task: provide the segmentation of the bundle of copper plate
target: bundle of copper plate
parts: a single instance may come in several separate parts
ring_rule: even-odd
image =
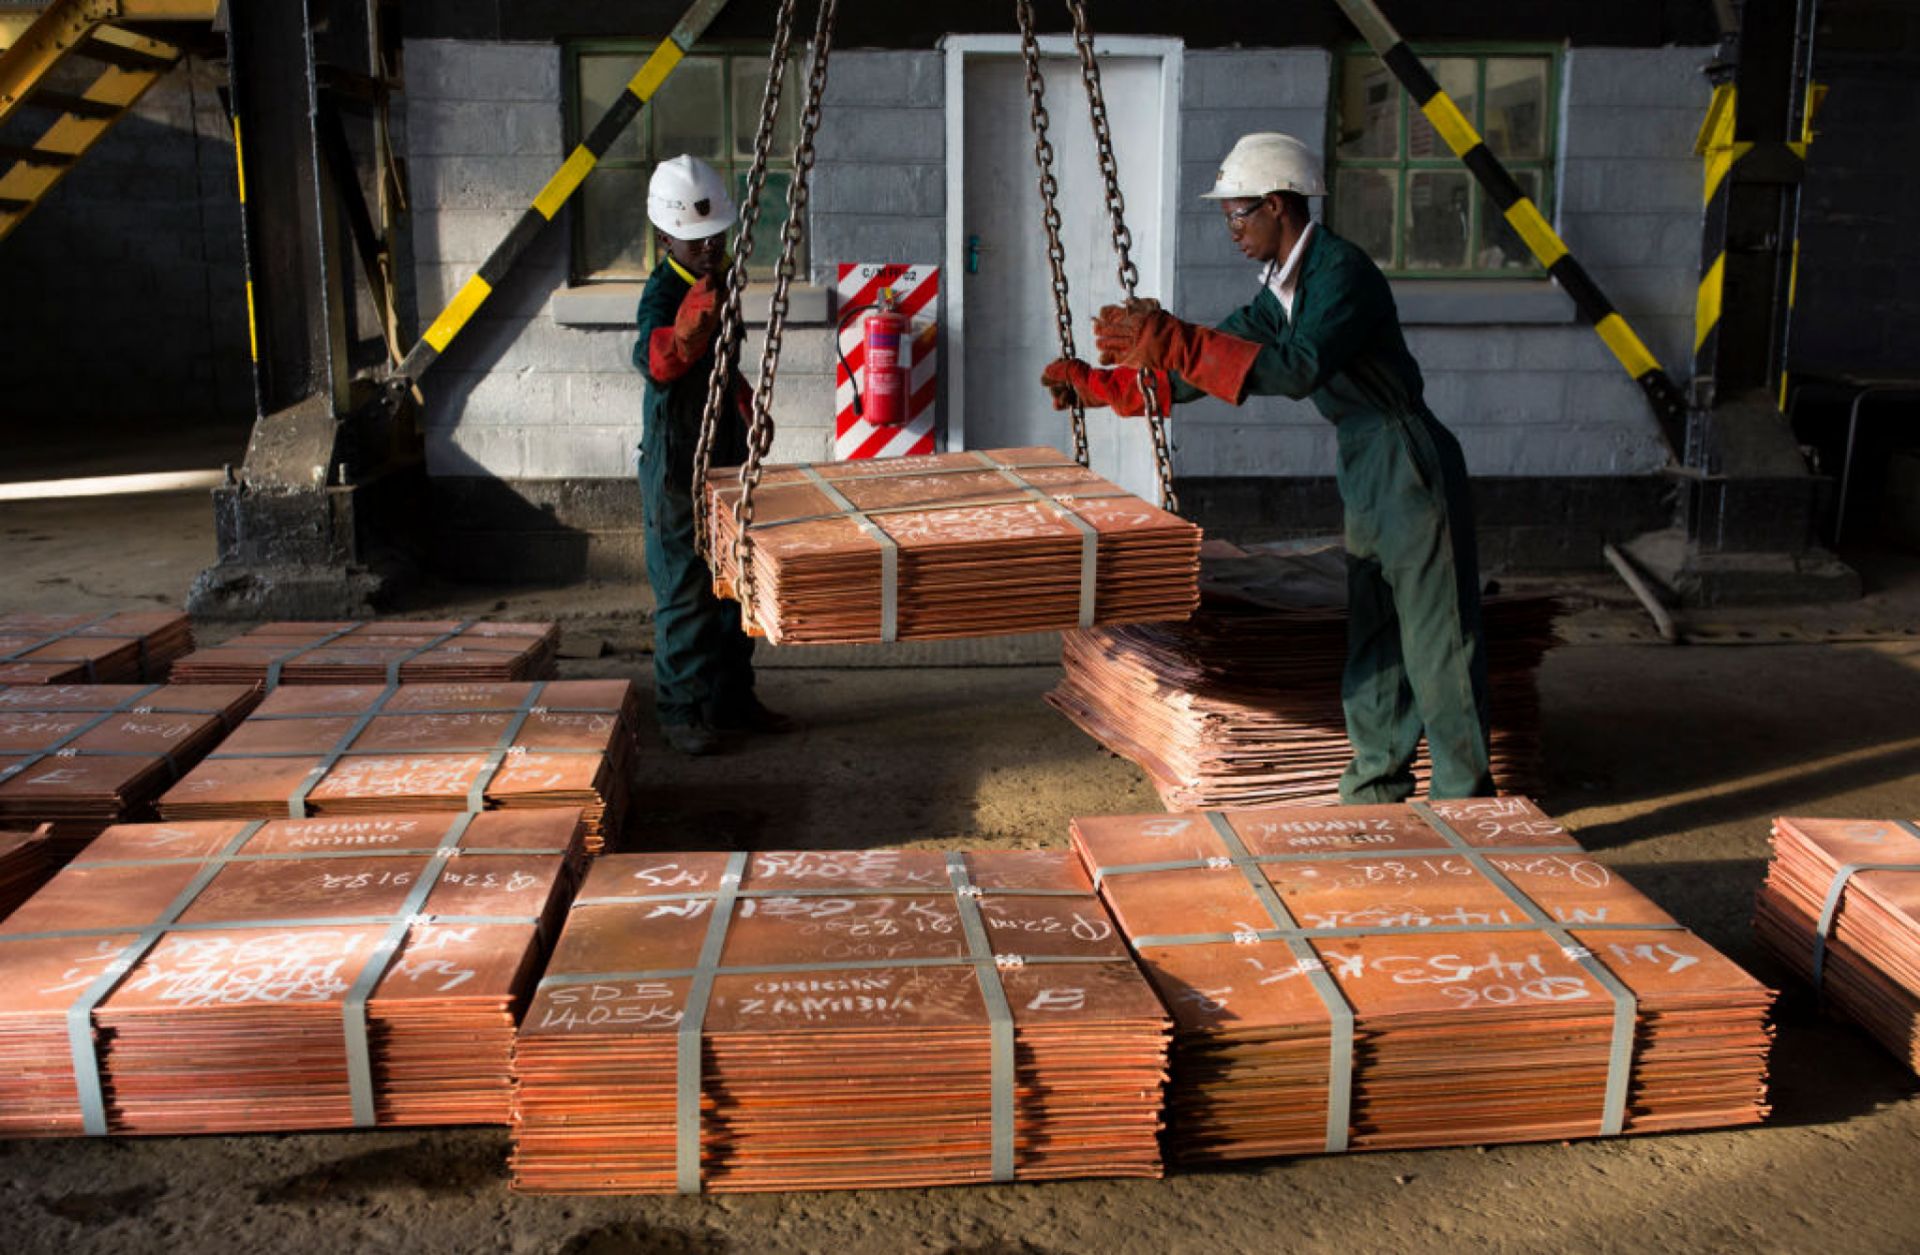
[[[283,686],[270,692],[252,717],[157,803],[164,819],[248,818],[362,815],[395,810],[463,810],[580,807],[586,815],[588,850],[597,854],[619,830],[625,817],[636,753],[637,700],[628,680],[478,684],[413,684],[401,686]]]
[[[192,629],[187,615],[169,611],[61,615],[18,612],[0,614],[0,684],[110,684],[165,680],[173,661],[193,649]]]
[[[559,637],[557,623],[501,623],[474,621],[388,621],[380,622],[273,622],[219,644],[200,649],[175,663],[174,678],[181,682],[280,685],[508,682],[552,678]]]
[[[595,862],[524,1021],[515,1055],[513,1185],[538,1193],[635,1193],[857,1188],[1096,1176],[1154,1176],[1169,1024],[1076,862],[1065,852],[871,852],[616,855]]]
[[[1052,449],[1028,448],[767,468],[754,494],[751,543],[754,576],[751,623],[775,643],[855,643],[999,635],[1187,617],[1195,607],[1199,528],[1114,486]],[[738,596],[738,468],[712,471],[704,500],[716,554],[717,585],[726,596]]]
[[[57,857],[66,857],[110,823],[152,817],[152,802],[205,755],[260,699],[253,686],[150,685],[0,685],[0,823],[12,827],[52,823],[51,847]]]
[[[1339,777],[1350,756],[1340,692],[1346,645],[1344,553],[1324,541],[1240,550],[1210,540],[1203,563],[1201,608],[1188,622],[1097,628],[1063,634],[1064,679],[1046,699],[1102,745],[1142,767],[1170,809],[1337,803]],[[1552,642],[1557,603],[1550,596],[1495,596],[1483,599],[1492,719],[1490,752],[1494,777],[1505,791],[1530,792],[1541,778],[1538,666]],[[1427,784],[1428,762],[1424,746],[1414,767],[1421,790]]]
[[[57,861],[52,854],[50,838],[51,825],[43,825],[35,831],[0,831],[0,920],[4,920],[14,909],[39,889],[57,868]]]
[[[1170,1157],[1201,1162],[1295,1153],[1545,1140],[1747,1124],[1764,1118],[1772,993],[1582,851],[1562,828],[1521,798],[1390,806],[1270,809],[1075,820],[1072,840],[1177,1023],[1167,1121]]]
[[[516,814],[396,814],[369,818],[115,826],[0,927],[0,1136],[271,1131],[380,1125],[504,1123],[511,1099],[510,1056],[517,1017],[584,858],[579,813],[554,810]],[[69,1021],[92,1030],[72,1037]]]
[[[1773,857],[1758,897],[1754,926],[1759,940],[1815,985],[1830,1009],[1860,1024],[1909,1067],[1920,1073],[1920,827],[1909,821],[1778,818],[1772,827]]]

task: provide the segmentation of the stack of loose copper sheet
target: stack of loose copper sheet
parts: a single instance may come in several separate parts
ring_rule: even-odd
[[[1908,821],[1779,818],[1773,822],[1773,858],[1758,898],[1754,927],[1760,941],[1813,983],[1830,1008],[1862,1025],[1909,1067],[1920,1073],[1920,828]]]
[[[51,822],[53,852],[63,858],[111,822],[152,817],[152,801],[206,754],[259,700],[253,686],[152,685],[0,685],[0,823],[12,828]]]
[[[30,832],[0,831],[0,920],[4,920],[14,909],[40,888],[57,868],[50,844],[50,825],[43,825],[40,829]]]
[[[556,810],[522,814],[402,814],[351,820],[228,821],[113,827],[0,927],[0,1136],[261,1131],[399,1124],[502,1123],[511,1094],[510,1056],[517,1017],[584,857],[579,813]],[[75,1037],[70,1021],[92,1028]]]
[[[1553,1139],[1745,1124],[1764,1118],[1772,993],[1582,851],[1559,826],[1521,798],[1409,805],[1299,808],[1075,820],[1072,839],[1177,1023],[1168,1116],[1170,1156],[1188,1162],[1329,1150],[1399,1148]]]
[[[586,813],[588,851],[598,853],[623,823],[635,765],[637,701],[628,680],[482,684],[280,687],[269,693],[255,714],[158,802],[164,819],[247,818],[362,815],[395,810],[462,810],[578,807]]]
[[[431,682],[450,683],[505,682],[551,678],[560,635],[557,624],[432,621],[391,621],[387,622],[271,622],[216,646],[203,648],[180,660],[174,667],[175,681],[203,683],[314,684],[374,685]]]
[[[1169,1023],[1070,854],[1004,851],[951,854],[881,850],[847,853],[613,855],[595,862],[524,1022],[515,1054],[513,1185],[539,1193],[738,1191],[908,1186],[1088,1176],[1159,1176],[1157,1138]]]
[[[194,648],[189,617],[169,610],[98,615],[0,614],[0,684],[115,684],[167,679],[171,663]]]
[[[996,635],[1183,618],[1194,610],[1200,529],[1114,486],[1052,449],[1028,448],[768,468],[754,494],[751,532],[754,579],[752,621],[775,643],[854,643]],[[718,552],[717,583],[726,596],[738,596],[738,470],[712,471],[705,501]]]
[[[1202,576],[1203,607],[1187,622],[1098,628],[1064,634],[1064,679],[1047,700],[1106,747],[1142,766],[1170,809],[1336,803],[1339,777],[1350,756],[1340,692],[1346,649],[1345,554],[1327,541],[1240,550],[1209,541]],[[1494,596],[1483,601],[1489,665],[1492,769],[1503,791],[1530,792],[1540,781],[1538,667],[1552,642],[1557,603],[1548,596]],[[1426,788],[1428,764],[1424,746],[1415,767],[1420,789]]]

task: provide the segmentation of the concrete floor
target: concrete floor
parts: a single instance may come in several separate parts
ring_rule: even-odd
[[[1855,1029],[1820,1019],[1806,994],[1756,950],[1746,924],[1773,814],[1920,816],[1920,586],[1908,561],[1865,604],[1713,618],[1740,647],[1660,647],[1616,595],[1590,599],[1542,673],[1550,786],[1542,800],[1598,855],[1763,979],[1782,987],[1772,1122],[1754,1130],[1556,1145],[1309,1158],[1139,1182],[752,1197],[582,1200],[516,1198],[503,1185],[504,1131],[0,1143],[0,1247],[10,1252],[289,1251],[738,1252],[777,1250],[992,1252],[1486,1251],[1916,1251],[1920,1237],[1920,1110],[1914,1078]],[[1056,676],[1050,665],[840,669],[769,665],[762,680],[769,702],[806,720],[805,733],[708,761],[645,758],[645,839],[663,845],[740,848],[911,845],[1062,846],[1073,814],[1159,809],[1139,771],[1104,754],[1038,700]],[[203,497],[0,505],[0,609],[173,605],[210,553],[210,517]],[[611,643],[611,653],[568,671],[648,678],[633,590],[600,587],[533,591],[425,589],[406,608],[560,618]]]

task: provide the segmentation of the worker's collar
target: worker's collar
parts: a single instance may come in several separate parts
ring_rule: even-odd
[[[690,286],[696,285],[699,281],[696,276],[669,254],[665,259],[672,270]]]
[[[1309,221],[1290,253],[1282,263],[1277,260],[1268,262],[1263,273],[1263,283],[1277,293],[1283,290],[1289,291],[1296,285],[1298,272],[1306,251],[1318,228],[1318,221]]]

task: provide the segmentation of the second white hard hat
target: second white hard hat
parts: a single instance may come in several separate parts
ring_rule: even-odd
[[[684,240],[699,240],[724,232],[735,223],[737,212],[722,178],[710,165],[691,155],[681,155],[660,163],[652,173],[648,188],[647,211],[649,220],[668,235]]]
[[[1223,160],[1212,189],[1202,194],[1203,199],[1228,199],[1257,198],[1276,191],[1290,191],[1306,196],[1326,195],[1320,155],[1299,140],[1279,132],[1261,132],[1242,136]]]

